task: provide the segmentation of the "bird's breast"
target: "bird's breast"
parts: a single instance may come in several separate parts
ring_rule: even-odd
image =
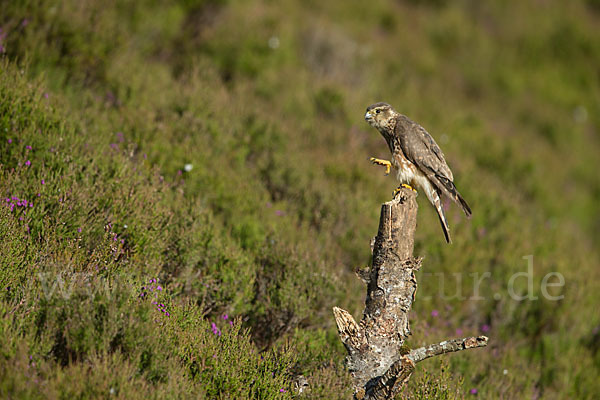
[[[411,184],[419,182],[424,175],[415,165],[402,154],[399,152],[394,152],[392,159],[392,163],[397,171],[396,178],[400,183]]]

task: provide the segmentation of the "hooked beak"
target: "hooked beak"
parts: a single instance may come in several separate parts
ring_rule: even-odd
[[[367,121],[373,118],[373,114],[369,111],[367,111],[365,115],[365,120],[367,120]]]

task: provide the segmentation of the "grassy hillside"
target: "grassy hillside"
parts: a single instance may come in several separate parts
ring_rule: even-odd
[[[341,306],[360,318],[365,290],[352,271],[369,263],[369,239],[376,233],[380,203],[389,199],[396,182],[368,161],[371,156],[388,157],[383,138],[362,119],[367,105],[383,100],[426,127],[443,148],[459,189],[475,211],[469,221],[453,205],[447,210],[455,243],[446,246],[434,211],[421,195],[415,253],[425,257],[413,314],[411,346],[483,332],[491,338],[488,348],[421,363],[402,398],[497,398],[592,399],[600,390],[599,239],[600,233],[600,3],[596,1],[460,1],[432,0],[352,2],[342,1],[130,0],[0,1],[0,289],[0,398],[21,398],[343,398],[349,395],[349,378],[343,364],[345,352],[337,337],[331,306]],[[532,300],[515,301],[508,283],[515,273],[528,271],[528,257],[533,256]],[[545,276],[552,271],[564,276],[564,286],[541,291]],[[300,373],[309,380],[309,394],[298,396],[293,382]],[[529,282],[523,276],[515,281],[515,294],[527,294]]]

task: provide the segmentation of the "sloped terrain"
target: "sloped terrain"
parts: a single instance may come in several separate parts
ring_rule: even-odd
[[[599,303],[600,155],[600,7],[597,1],[484,2],[432,0],[355,2],[182,0],[166,2],[125,0],[0,2],[0,213],[0,394],[9,398],[279,398],[295,398],[294,379],[300,373],[308,379],[310,398],[348,398],[344,348],[338,341],[331,306],[338,305],[360,317],[365,289],[352,271],[369,263],[369,240],[377,229],[380,204],[389,199],[396,182],[370,163],[369,156],[388,157],[383,138],[362,120],[367,105],[383,100],[426,127],[443,149],[458,187],[475,212],[469,221],[452,204],[447,211],[454,243],[446,246],[434,211],[421,195],[415,253],[425,257],[413,317],[411,346],[482,333],[491,338],[488,348],[421,363],[403,398],[595,398],[600,362]]]

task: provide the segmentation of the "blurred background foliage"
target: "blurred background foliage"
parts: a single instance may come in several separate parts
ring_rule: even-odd
[[[489,348],[422,363],[401,398],[594,398],[600,389],[600,318],[598,314],[600,207],[600,2],[593,0],[474,1],[470,0],[340,1],[205,0],[5,1],[0,2],[0,232],[0,393],[7,398],[143,398],[297,398],[297,377],[304,374],[310,386],[300,397],[341,398],[349,396],[349,380],[330,308],[336,304],[361,317],[364,288],[352,271],[369,263],[369,241],[377,229],[380,203],[389,199],[396,182],[367,160],[389,154],[382,137],[362,120],[367,105],[383,100],[426,127],[444,150],[459,188],[475,212],[467,221],[453,205],[448,209],[454,243],[446,246],[434,210],[421,198],[415,253],[425,257],[413,314],[411,347],[481,332],[491,337]],[[533,301],[513,301],[506,287],[513,273],[526,272],[528,255],[533,255]],[[563,274],[566,285],[549,290],[559,301],[545,300],[540,289],[545,275],[554,271]],[[527,278],[516,280],[516,292],[527,294]]]

